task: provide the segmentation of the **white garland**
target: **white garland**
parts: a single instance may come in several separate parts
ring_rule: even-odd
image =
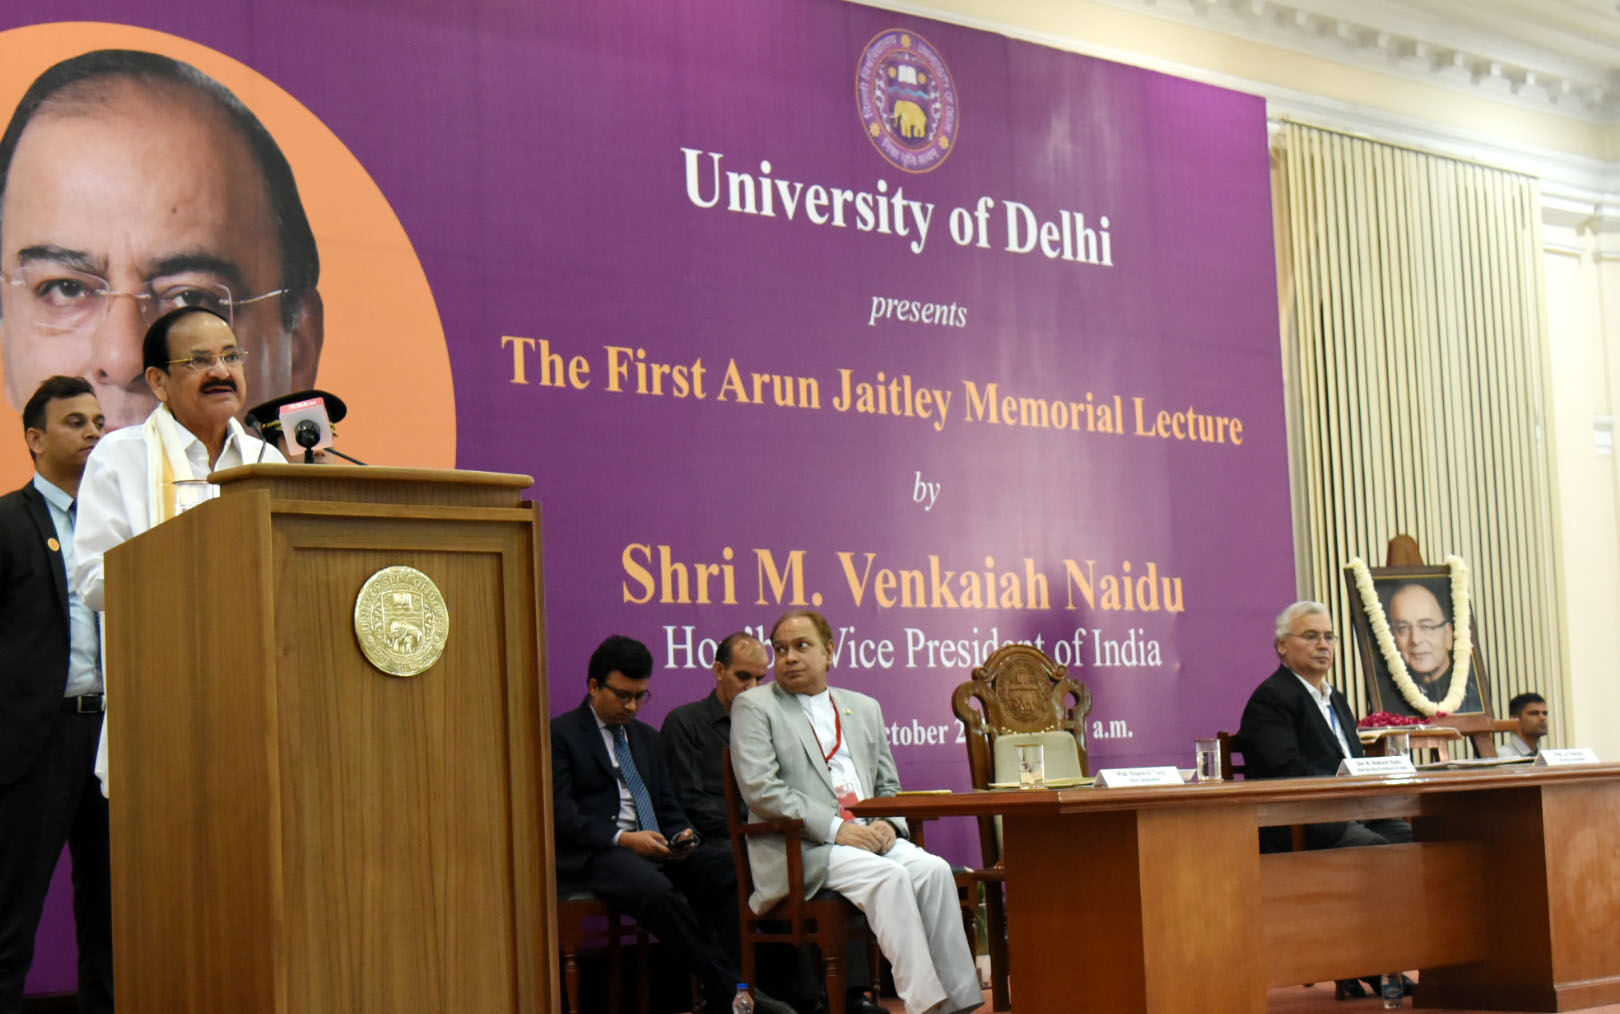
[[[1460,556],[1447,556],[1453,602],[1453,628],[1452,671],[1447,695],[1439,702],[1430,701],[1414,683],[1395,643],[1368,567],[1359,557],[1351,559],[1349,565],[1375,640],[1394,683],[1408,704],[1420,714],[1431,717],[1439,713],[1453,714],[1466,697],[1472,652],[1468,568]]]

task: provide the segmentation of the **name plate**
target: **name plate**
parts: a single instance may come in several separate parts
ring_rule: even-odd
[[[1601,763],[1593,748],[1541,749],[1532,764],[1543,767]]]
[[[1173,785],[1179,786],[1184,784],[1180,771],[1174,766],[1126,768],[1118,769],[1104,769],[1098,772],[1094,783],[1096,787],[1127,787]]]
[[[1341,762],[1337,774],[1341,776],[1380,776],[1413,775],[1417,773],[1409,755],[1398,754],[1392,756],[1345,758]]]

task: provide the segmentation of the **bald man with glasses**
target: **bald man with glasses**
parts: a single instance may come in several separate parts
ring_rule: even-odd
[[[150,325],[166,312],[189,305],[210,308],[231,324],[247,354],[244,371],[260,399],[313,387],[324,336],[317,249],[289,164],[264,126],[228,89],[189,65],[154,53],[101,49],[66,60],[46,70],[28,89],[0,140],[0,342],[8,398],[16,409],[46,375],[79,375],[92,384],[112,430],[142,422],[157,404],[145,380],[140,341]]]

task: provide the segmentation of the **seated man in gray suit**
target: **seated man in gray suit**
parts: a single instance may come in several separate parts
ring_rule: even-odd
[[[803,869],[807,896],[827,887],[845,896],[863,911],[893,969],[897,990],[909,1014],[956,1014],[980,1008],[983,996],[960,920],[956,888],[948,863],[910,844],[904,820],[889,817],[869,823],[852,815],[847,807],[864,798],[896,794],[900,787],[879,704],[861,693],[827,687],[833,636],[827,620],[815,611],[792,611],[780,618],[771,632],[777,681],[740,694],[732,704],[732,764],[751,819],[803,819]],[[781,838],[757,837],[748,842],[755,887],[750,907],[761,913],[780,900],[787,892],[787,856]]]

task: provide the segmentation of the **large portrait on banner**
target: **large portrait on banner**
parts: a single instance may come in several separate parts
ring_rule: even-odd
[[[0,30],[0,292],[0,423],[17,416],[40,382],[53,375],[81,376],[91,384],[111,429],[142,423],[157,402],[144,377],[140,340],[155,317],[182,304],[207,306],[229,319],[245,352],[243,408],[319,385],[342,396],[352,417],[343,446],[365,460],[443,468],[455,463],[455,399],[443,329],[420,259],[382,190],[352,152],[310,109],[253,67],[185,38],[128,25],[71,21]],[[32,470],[23,441],[0,441],[0,488],[13,488]],[[403,403],[427,415],[402,432],[396,421]]]
[[[1441,715],[1488,713],[1487,678],[1475,635],[1477,629],[1468,586],[1468,570],[1460,559],[1451,558],[1447,565],[1368,568],[1357,559],[1345,571],[1355,634],[1372,710],[1425,718]]]

